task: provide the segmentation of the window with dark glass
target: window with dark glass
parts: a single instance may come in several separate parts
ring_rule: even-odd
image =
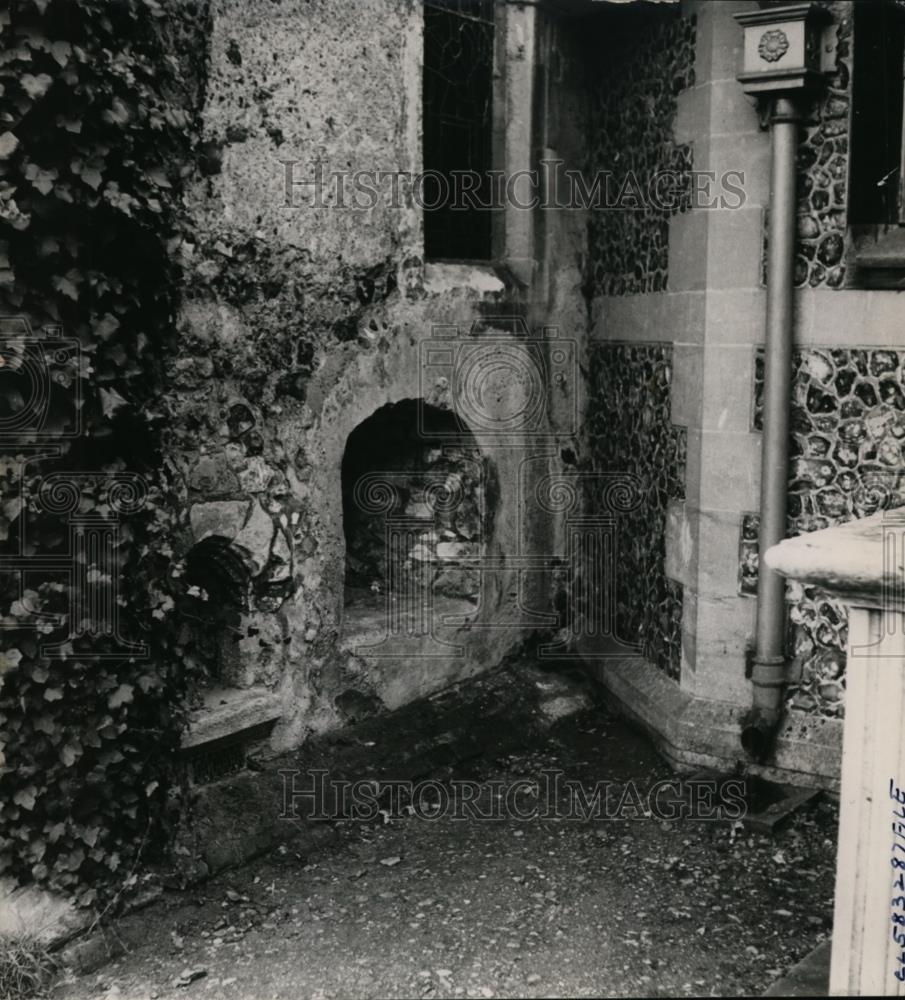
[[[854,7],[851,143],[848,218],[851,225],[905,223],[905,181],[903,177],[903,85],[905,81],[905,4],[900,0],[859,0]]]
[[[493,59],[494,41],[493,0],[424,0],[423,153],[424,178],[421,193],[424,210],[425,253],[429,260],[487,260],[491,258],[491,160]]]

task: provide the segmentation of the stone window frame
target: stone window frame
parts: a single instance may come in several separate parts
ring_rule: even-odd
[[[537,90],[537,41],[539,5],[525,0],[494,0],[495,29],[492,106],[491,166],[508,178],[535,167],[535,94]],[[494,210],[491,225],[491,259],[461,261],[423,257],[426,263],[438,277],[445,273],[455,276],[466,267],[480,285],[489,274],[502,278],[505,283],[529,289],[539,268],[535,255],[535,212],[512,204],[507,199],[502,210]],[[424,246],[422,222],[422,251]]]
[[[500,17],[498,0],[422,0],[422,52],[421,155],[425,185],[437,174],[453,174],[464,165],[449,160],[470,150],[469,168],[485,171],[498,167],[495,145],[496,110],[500,60],[499,55]],[[474,207],[458,210],[438,205],[438,212],[424,210],[422,228],[425,260],[434,263],[488,264],[492,258],[493,219],[486,210]],[[458,44],[456,58],[447,64],[442,62],[449,47],[449,31],[462,41]],[[483,58],[477,59],[475,41],[489,29],[486,48],[481,47]],[[454,137],[447,148],[440,148],[451,124],[450,113],[455,121]],[[430,96],[442,106],[431,111]],[[478,198],[486,197],[487,187],[478,192]],[[486,99],[482,114],[477,110]],[[480,166],[476,160],[485,159]]]
[[[896,126],[900,134],[897,191],[894,205],[890,210],[890,217],[884,221],[862,222],[849,222],[847,229],[847,243],[846,262],[849,278],[846,285],[863,289],[898,290],[905,288],[905,97]],[[854,119],[857,109],[856,80],[859,66],[853,64],[852,97],[850,131],[851,156],[856,158]],[[898,44],[905,50],[905,11],[902,11],[897,29],[900,37]],[[858,182],[850,165],[848,183],[848,202],[851,207],[853,197],[853,186]],[[903,52],[902,90],[905,95],[905,52]],[[852,52],[853,60],[857,60],[857,49]]]

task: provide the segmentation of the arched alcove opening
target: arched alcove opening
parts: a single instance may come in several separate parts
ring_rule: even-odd
[[[196,669],[196,677],[200,687],[241,686],[241,673],[238,662],[238,642],[242,634],[240,628],[242,613],[249,608],[251,575],[241,555],[225,537],[209,536],[193,546],[186,555],[183,579],[185,586],[182,614],[186,626],[183,644]]]
[[[450,412],[411,398],[381,407],[349,433],[342,462],[343,523],[346,547],[345,607],[380,606],[388,593],[410,587],[414,576],[427,572],[435,603],[478,604],[481,582],[477,561],[491,529],[493,512],[488,510],[484,462],[476,438]]]

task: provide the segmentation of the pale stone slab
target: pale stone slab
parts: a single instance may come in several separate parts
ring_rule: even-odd
[[[814,585],[838,595],[851,604],[870,607],[889,607],[898,592],[897,582],[905,571],[900,546],[890,549],[888,542],[892,534],[898,536],[905,528],[905,520],[894,512],[881,512],[869,517],[784,540],[767,551],[764,558],[766,565],[785,576]]]
[[[249,505],[247,501],[213,501],[193,505],[190,511],[190,521],[193,535],[196,542],[213,535],[222,537],[230,540],[234,539],[241,529],[247,516]]]
[[[196,748],[223,738],[236,735],[262,724],[276,721],[282,716],[280,699],[265,688],[241,689],[218,688],[206,691],[203,707],[192,714],[188,727],[182,739],[182,748]]]
[[[18,886],[11,878],[0,878],[0,936],[14,939],[31,938],[44,945],[50,945],[66,939],[84,928],[90,922],[90,913],[77,910],[73,903],[69,900],[33,886]]]
[[[272,518],[255,502],[248,521],[235,539],[234,545],[243,550],[249,559],[252,575],[258,575],[264,568],[270,556],[270,547],[274,536],[275,528]]]

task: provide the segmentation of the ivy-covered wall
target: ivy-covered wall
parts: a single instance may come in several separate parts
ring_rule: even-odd
[[[165,547],[169,526],[166,478],[160,475],[161,375],[171,343],[180,285],[178,247],[186,225],[180,197],[194,157],[191,139],[203,93],[208,19],[202,2],[14,0],[0,11],[0,339],[3,570],[0,590],[0,873],[78,893],[79,902],[89,906],[102,889],[123,882],[142,850],[147,858],[178,810],[178,786],[171,781],[190,674],[175,657],[164,609],[173,606]]]
[[[4,19],[0,135],[0,261],[6,312],[27,314],[36,329],[51,321],[82,342],[81,362],[65,369],[52,394],[71,409],[73,383],[83,385],[82,435],[53,469],[135,474],[143,503],[121,523],[117,562],[123,629],[149,646],[146,654],[98,663],[88,639],[54,660],[42,655],[33,627],[2,632],[0,726],[6,756],[0,776],[0,867],[17,878],[80,891],[89,904],[106,870],[115,880],[187,810],[177,758],[189,715],[212,684],[274,696],[282,709],[272,748],[294,748],[311,733],[343,724],[347,702],[390,708],[496,665],[523,636],[517,629],[475,633],[468,655],[443,661],[414,657],[376,665],[343,645],[345,547],[340,463],[354,428],[386,404],[419,398],[449,408],[448,379],[424,366],[422,347],[437,327],[463,337],[478,316],[519,312],[504,283],[488,272],[433,273],[421,257],[421,215],[389,185],[369,210],[312,196],[318,169],[326,189],[358,169],[393,176],[420,168],[421,8],[407,1],[255,0],[81,2],[68,17],[69,0],[21,0]],[[4,625],[66,603],[58,578],[30,583],[24,595],[4,575]],[[519,551],[519,497],[509,488],[494,491],[497,532],[486,544],[494,554]],[[13,545],[21,535],[22,466],[6,459],[5,515]],[[511,448],[485,459],[496,483],[517,485],[523,453]],[[111,509],[109,482],[98,479],[77,487],[79,513]],[[24,505],[51,554],[68,540],[28,495]],[[482,614],[492,617],[510,592],[504,576],[482,601]],[[105,575],[89,561],[87,578]]]

